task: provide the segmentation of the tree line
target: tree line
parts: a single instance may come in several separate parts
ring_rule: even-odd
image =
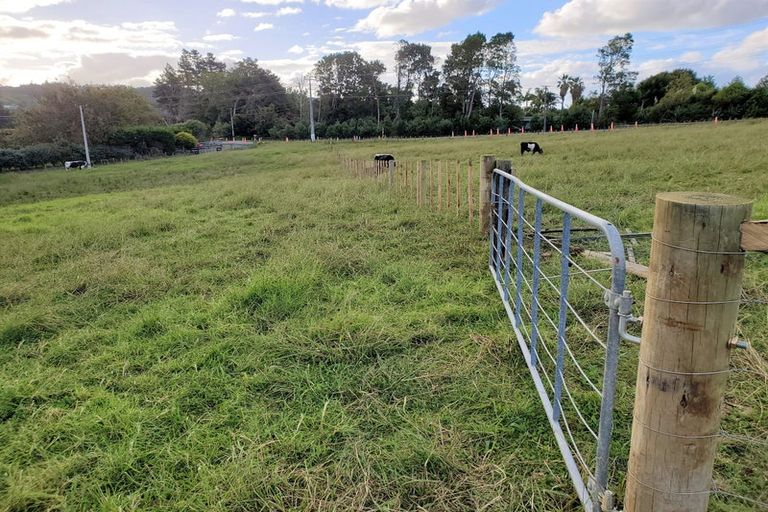
[[[719,89],[712,78],[688,69],[667,70],[638,82],[631,62],[634,40],[631,33],[615,36],[596,52],[598,73],[592,77],[563,75],[551,79],[557,86],[522,89],[515,37],[510,31],[487,37],[479,31],[452,45],[446,58],[439,64],[430,45],[400,40],[394,49],[393,83],[383,80],[388,70],[381,61],[367,60],[352,50],[322,56],[311,72],[286,85],[254,59],[248,57],[230,65],[196,50],[183,50],[176,66],[167,65],[155,82],[151,101],[125,86],[78,86],[71,84],[48,84],[41,87],[36,104],[13,112],[0,110],[0,147],[18,147],[43,142],[80,142],[78,105],[85,105],[89,133],[93,144],[108,146],[115,141],[114,132],[125,127],[166,125],[171,132],[178,132],[180,123],[194,122],[196,138],[251,137],[304,139],[310,136],[310,88],[317,135],[322,138],[448,135],[466,130],[487,133],[490,129],[541,130],[551,126],[571,129],[577,125],[603,127],[613,123],[663,123],[768,116],[768,75],[751,88],[738,77]],[[596,84],[588,93],[587,83]]]
[[[382,80],[387,69],[379,60],[367,60],[354,50],[324,55],[310,72],[285,87],[274,74],[261,68],[256,61],[248,58],[228,68],[212,55],[184,50],[176,68],[169,65],[155,84],[155,97],[166,119],[171,122],[196,118],[211,127],[212,135],[302,139],[310,137],[309,117],[310,87],[317,134],[326,138],[448,135],[468,130],[486,134],[490,129],[541,130],[550,125],[572,129],[575,125],[605,127],[612,123],[664,123],[768,116],[768,76],[751,89],[738,77],[719,89],[711,76],[700,77],[691,69],[666,70],[637,83],[637,72],[630,67],[634,41],[631,33],[615,36],[596,52],[598,71],[595,77],[559,76],[555,88],[544,87],[522,90],[514,33],[508,32],[488,37],[479,31],[452,45],[441,66],[429,45],[400,40],[394,49],[393,84]],[[597,87],[588,93],[589,81]]]

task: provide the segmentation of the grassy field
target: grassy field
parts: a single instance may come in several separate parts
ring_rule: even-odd
[[[522,136],[493,138],[363,142],[337,144],[271,143],[252,150],[115,165],[83,172],[46,171],[0,175],[0,510],[547,510],[576,510],[577,502],[487,269],[485,241],[465,219],[424,209],[341,172],[338,156],[368,158],[375,152],[392,152],[400,159],[475,159],[482,155],[513,156]],[[541,142],[546,155],[513,160],[524,180],[632,231],[650,230],[655,192],[692,189],[735,193],[755,199],[754,218],[768,218],[768,121],[589,133],[525,136]],[[740,329],[757,349],[737,354],[737,364],[757,372],[736,381],[728,396],[730,427],[767,438],[768,312],[764,303],[744,306]],[[727,447],[718,463],[719,483],[735,492],[765,499],[768,449]],[[749,255],[746,292],[751,299],[768,300],[768,263],[765,256]],[[632,348],[628,348],[619,414],[631,409]],[[751,510],[753,506],[725,501],[716,510]],[[628,425],[619,423],[617,451],[627,442]]]

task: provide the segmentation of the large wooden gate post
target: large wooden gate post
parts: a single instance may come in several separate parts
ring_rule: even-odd
[[[480,210],[481,222],[481,229],[483,234],[488,235],[490,231],[491,209],[492,202],[491,199],[491,187],[493,171],[496,165],[496,160],[494,156],[488,155],[484,155],[482,161],[482,167],[480,175],[480,190],[481,206]]]
[[[644,322],[637,375],[636,394],[625,504],[626,512],[703,512],[707,509],[712,481],[714,458],[720,432],[720,410],[729,371],[729,342],[734,333],[742,287],[742,276],[745,259],[740,247],[740,224],[750,218],[751,201],[721,194],[699,193],[663,193],[657,195],[649,278],[646,291]]]

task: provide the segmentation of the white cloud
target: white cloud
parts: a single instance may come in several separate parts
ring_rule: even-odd
[[[303,10],[301,8],[293,7],[283,7],[278,10],[275,14],[277,16],[284,16],[300,14]]]
[[[400,0],[397,4],[378,7],[369,13],[367,17],[357,21],[354,31],[374,32],[380,37],[385,37],[397,35],[413,35],[443,26],[457,19],[469,16],[478,16],[486,13],[494,8],[499,4],[501,0]]]
[[[584,34],[612,34],[630,31],[667,31],[718,27],[756,20],[768,15],[768,0],[573,0],[569,0],[566,4],[554,11],[545,12],[534,30],[537,33],[550,36],[562,36]]]
[[[165,63],[174,61],[183,44],[179,39],[174,22],[152,21],[114,25],[96,24],[80,20],[63,21],[20,18],[0,14],[0,47],[0,79],[12,84],[51,81],[71,76],[80,81],[116,83],[134,83],[150,80],[153,75],[161,70]]]
[[[729,46],[714,54],[712,58],[712,62],[719,66],[739,72],[764,71],[768,68],[768,28],[754,32],[746,37],[737,44]]]
[[[274,6],[292,3],[296,3],[303,4],[305,0],[241,0],[241,2],[251,4],[270,6]]]
[[[244,54],[242,50],[235,49],[233,50],[229,50],[217,53],[217,57],[222,61],[227,62],[235,62],[241,59]]]
[[[222,10],[218,12],[217,12],[216,16],[225,18],[228,17],[233,17],[237,14],[235,10],[230,8],[226,8]]]
[[[0,0],[0,13],[24,13],[38,7],[42,7],[64,3],[68,3],[72,0]]]
[[[597,70],[597,64],[593,61],[579,60],[567,58],[558,58],[556,59],[546,59],[540,62],[531,63],[525,66],[521,73],[521,87],[523,91],[537,87],[542,87],[547,86],[552,91],[557,93],[556,89],[557,78],[565,74],[581,77],[589,90],[589,85],[592,81],[592,76],[596,74]]]
[[[270,15],[270,13],[261,11],[257,11],[255,12],[244,12],[243,11],[242,16],[248,18],[262,18]]]
[[[335,7],[345,9],[370,9],[391,3],[391,0],[325,0],[324,2],[326,6]]]
[[[304,48],[298,45],[293,46],[287,50],[289,54],[290,53],[295,54],[301,54],[305,52]]]
[[[210,34],[203,37],[203,41],[209,42],[232,41],[240,38],[232,34]]]
[[[274,28],[274,25],[270,23],[258,23],[254,28],[254,32],[258,32],[271,29]]]
[[[600,38],[592,37],[573,37],[571,38],[551,38],[520,40],[516,40],[517,53],[519,58],[524,58],[534,56],[557,54],[561,54],[566,51],[573,52],[589,50],[593,53],[604,43]]]

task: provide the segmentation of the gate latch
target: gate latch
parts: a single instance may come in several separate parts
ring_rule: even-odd
[[[633,323],[642,324],[643,317],[636,317],[632,314],[633,296],[629,290],[625,290],[622,294],[617,294],[607,289],[604,296],[605,302],[608,307],[616,310],[619,318],[619,334],[622,339],[636,344],[640,344],[641,338],[630,334],[627,330],[627,323]]]

